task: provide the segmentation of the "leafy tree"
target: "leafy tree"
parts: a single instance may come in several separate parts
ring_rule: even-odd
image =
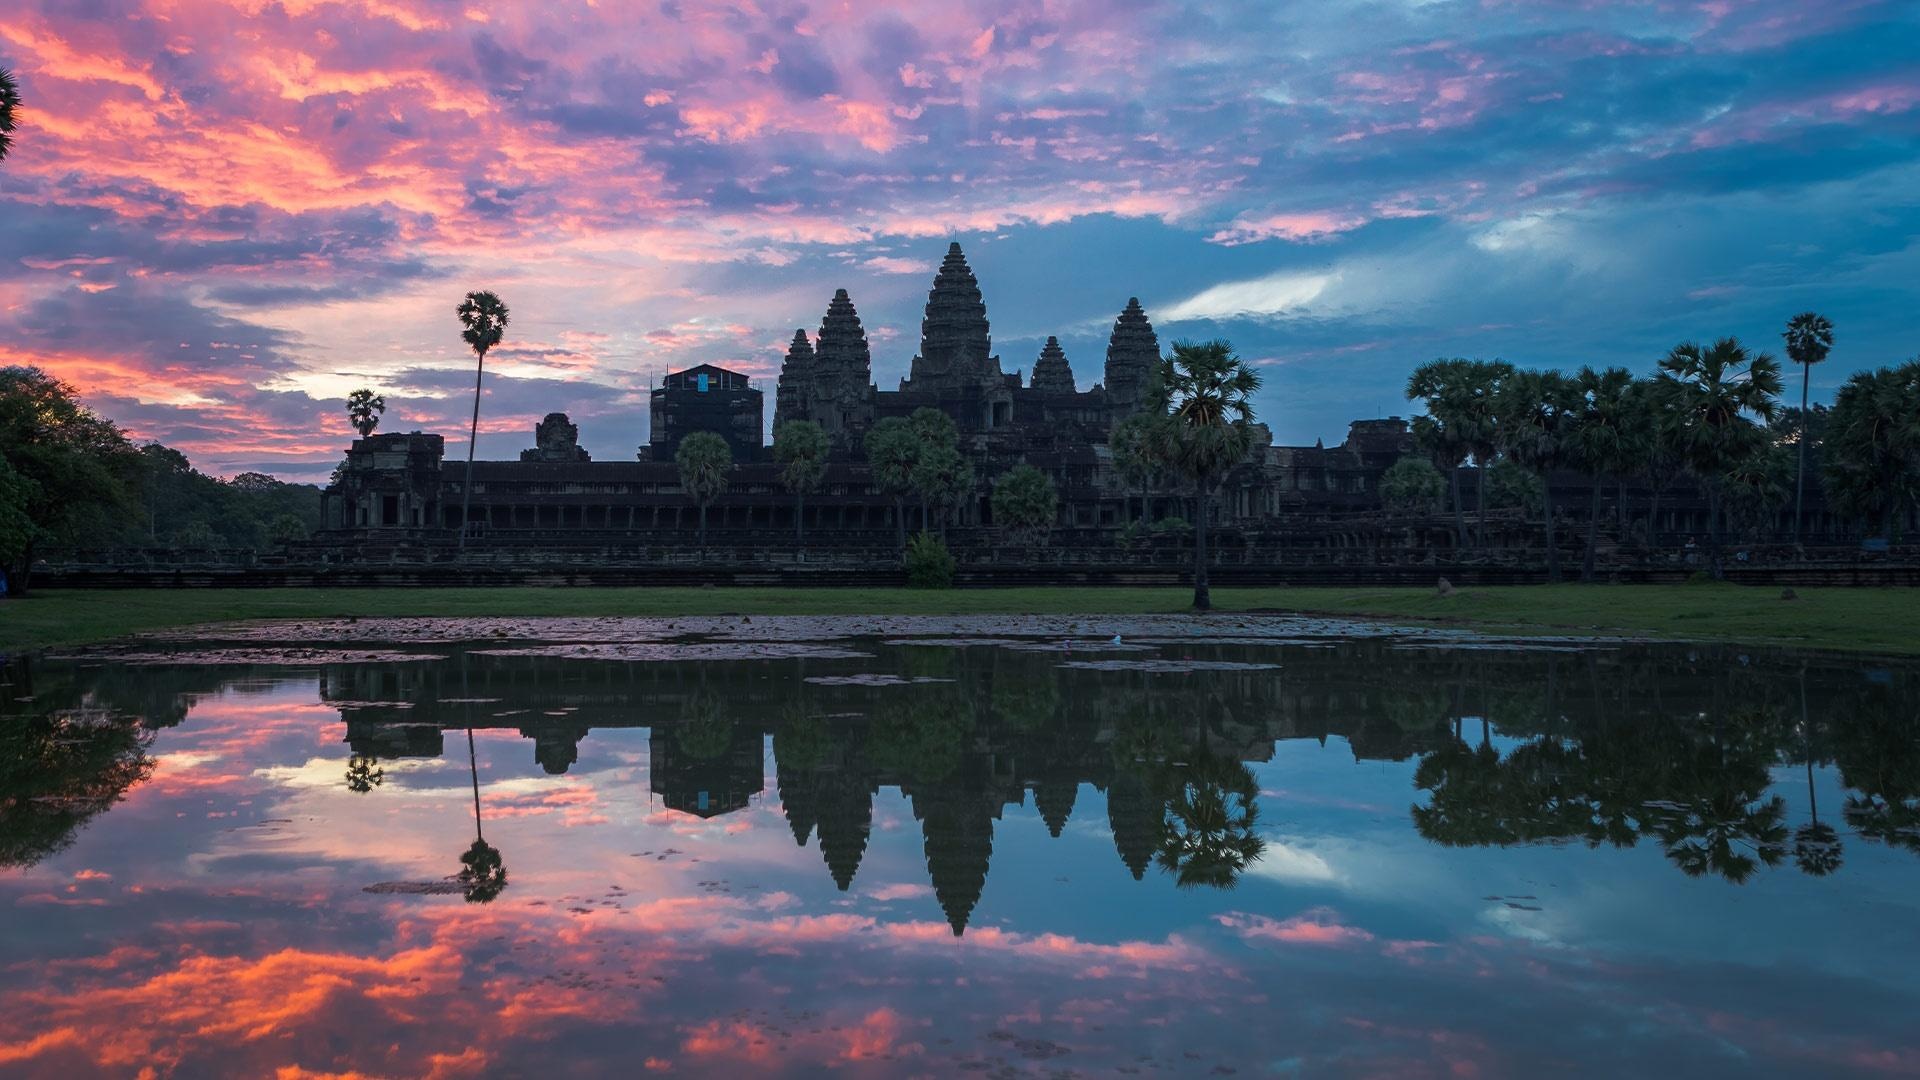
[[[34,495],[33,482],[15,471],[4,456],[0,456],[0,572],[17,565],[26,554],[37,531],[28,512]]]
[[[463,551],[468,531],[472,489],[472,478],[485,354],[502,341],[509,319],[508,309],[496,294],[490,291],[468,292],[456,311],[463,328],[461,337],[476,354],[476,382],[464,485],[459,547]]]
[[[952,420],[946,413],[932,407],[920,407],[908,418],[908,425],[920,445],[910,470],[910,485],[922,504],[922,530],[935,527],[931,515],[937,513],[942,530],[947,515],[971,496],[976,481],[972,466],[959,451],[957,430]]]
[[[796,499],[795,523],[796,544],[804,546],[804,506],[806,495],[820,486],[825,474],[830,442],[819,424],[808,420],[789,420],[776,427],[773,443],[773,457],[781,466],[781,482]]]
[[[1149,517],[1149,490],[1159,479],[1159,467],[1148,451],[1147,436],[1157,419],[1152,413],[1135,412],[1115,426],[1108,440],[1115,470],[1130,489],[1138,489],[1141,498],[1139,524],[1144,527]]]
[[[270,541],[276,544],[286,544],[306,539],[308,535],[307,525],[295,514],[281,514],[268,525],[268,533]]]
[[[1792,464],[1787,451],[1782,447],[1763,442],[1757,445],[1745,456],[1735,461],[1723,478],[1727,513],[1730,519],[1747,529],[1763,529],[1775,516],[1787,497]]]
[[[995,482],[991,500],[992,510],[996,524],[1029,543],[1044,539],[1056,519],[1058,506],[1057,492],[1051,478],[1034,466],[1023,463],[1010,470]]]
[[[1401,511],[1431,510],[1447,492],[1448,482],[1432,461],[1421,457],[1402,457],[1382,474],[1379,488],[1381,499],[1389,509]],[[1460,524],[1457,516],[1459,507],[1455,500],[1456,524],[1460,537],[1464,541],[1464,526]],[[1453,484],[1457,496],[1457,472]]]
[[[1788,360],[1802,367],[1803,377],[1802,397],[1799,414],[1807,417],[1811,367],[1827,359],[1833,343],[1833,327],[1829,319],[1815,312],[1804,312],[1790,319],[1783,334]],[[1804,498],[1804,484],[1808,439],[1799,437],[1795,484],[1793,539],[1797,543],[1801,535]]]
[[[920,458],[922,443],[906,419],[898,417],[885,417],[869,428],[864,440],[864,447],[875,485],[893,500],[898,544],[904,552],[906,545],[905,520],[905,496],[913,490],[914,468]]]
[[[1502,382],[1514,372],[1513,366],[1504,362],[1443,359],[1424,364],[1410,376],[1406,391],[1407,399],[1423,401],[1427,415],[1414,421],[1414,434],[1420,445],[1435,457],[1436,464],[1450,472],[1470,456],[1476,464],[1477,503],[1479,507],[1478,542],[1484,544],[1485,512],[1488,507],[1488,471],[1500,449],[1499,416],[1495,401]],[[1456,472],[1450,488],[1456,508],[1460,503]],[[1456,517],[1456,530],[1464,534],[1464,527]]]
[[[1710,568],[1714,577],[1724,576],[1720,547],[1721,512],[1724,478],[1733,464],[1752,452],[1754,445],[1764,439],[1764,429],[1758,425],[1773,418],[1781,385],[1778,361],[1766,354],[1752,354],[1734,338],[1722,338],[1706,348],[1691,342],[1678,345],[1662,360],[1656,381],[1661,391],[1663,435],[1679,459],[1704,487],[1708,499]]]
[[[724,711],[719,699],[699,693],[688,704],[675,732],[676,742],[682,752],[697,761],[714,761],[724,756],[734,743],[734,722]]]
[[[1822,465],[1828,499],[1839,512],[1864,519],[1875,534],[1891,538],[1903,517],[1920,501],[1920,358],[1900,365],[1856,373],[1841,387],[1832,410],[1827,444],[1823,449]]]
[[[1561,580],[1551,478],[1553,472],[1576,460],[1574,422],[1583,407],[1576,383],[1557,372],[1517,371],[1503,379],[1496,399],[1503,450],[1512,461],[1540,478],[1544,521],[1548,578],[1555,583]]]
[[[21,103],[21,97],[16,79],[9,70],[0,67],[0,160],[4,160],[10,151],[12,143],[12,132],[17,128],[17,118]]]
[[[1164,397],[1164,411],[1156,409],[1157,422],[1150,427],[1146,443],[1150,455],[1163,470],[1192,482],[1196,490],[1194,606],[1198,611],[1211,609],[1207,573],[1206,533],[1213,491],[1229,470],[1246,458],[1251,449],[1254,414],[1250,398],[1260,387],[1259,375],[1238,358],[1229,342],[1215,340],[1207,342],[1177,342],[1161,363],[1158,383]]]
[[[710,503],[726,489],[733,463],[731,449],[720,435],[706,431],[691,433],[683,439],[675,456],[681,487],[696,503],[699,509],[698,541],[703,548],[706,541],[707,509]]]
[[[383,397],[365,388],[352,391],[346,400],[346,409],[350,422],[363,438],[369,437],[377,428],[386,407]]]
[[[187,550],[206,550],[219,546],[219,539],[211,528],[205,521],[193,520],[172,535],[171,543],[174,547]]]
[[[1520,509],[1528,518],[1539,512],[1544,502],[1544,484],[1539,476],[1511,460],[1502,459],[1493,463],[1486,473],[1488,507],[1498,509]]]
[[[1575,378],[1574,387],[1580,405],[1572,420],[1572,454],[1591,482],[1587,545],[1582,564],[1581,581],[1591,582],[1594,578],[1602,486],[1607,478],[1621,479],[1635,470],[1645,457],[1653,435],[1646,413],[1637,406],[1633,376],[1622,367],[1599,370],[1584,366]]]
[[[945,543],[933,534],[923,531],[911,538],[904,555],[904,564],[909,585],[916,588],[942,589],[951,587],[956,567],[955,561]]]
[[[18,572],[10,577],[15,592],[26,594],[35,547],[45,541],[71,542],[83,536],[111,535],[116,524],[124,520],[135,462],[132,447],[118,428],[78,403],[76,389],[35,367],[0,367],[0,455],[25,483],[16,485],[14,497],[24,499],[24,512],[33,527],[17,557]]]

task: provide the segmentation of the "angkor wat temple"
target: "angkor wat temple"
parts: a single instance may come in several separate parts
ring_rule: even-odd
[[[1120,478],[1107,443],[1113,427],[1140,408],[1161,344],[1139,300],[1129,300],[1114,322],[1100,380],[1084,390],[1057,338],[1049,338],[1025,377],[995,356],[980,286],[957,243],[951,245],[929,292],[917,354],[897,390],[881,390],[873,382],[871,345],[847,290],[836,291],[814,336],[797,329],[778,378],[774,420],[812,419],[828,433],[834,451],[823,486],[807,498],[804,523],[813,545],[885,545],[894,536],[894,500],[876,489],[863,454],[862,437],[878,420],[931,406],[952,418],[979,482],[975,495],[952,519],[959,542],[993,524],[989,496],[993,479],[1023,461],[1050,473],[1060,497],[1058,529],[1094,541],[1137,520],[1191,515],[1188,493],[1170,488],[1139,490]],[[707,510],[712,540],[722,544],[792,536],[796,508],[764,443],[763,393],[741,372],[705,365],[668,375],[651,393],[651,441],[630,461],[591,461],[567,415],[552,413],[536,427],[535,445],[512,460],[475,463],[468,534],[496,545],[537,547],[560,542],[670,544],[692,536],[696,507],[681,489],[673,450],[692,431],[714,431],[727,440],[737,462],[727,490]],[[380,432],[354,441],[324,496],[324,542],[340,545],[386,540],[427,544],[450,543],[460,527],[464,463],[445,461],[442,435]],[[1391,418],[1354,422],[1342,446],[1277,447],[1261,426],[1256,448],[1215,499],[1216,525],[1247,528],[1375,507],[1379,474],[1413,447],[1406,421]]]

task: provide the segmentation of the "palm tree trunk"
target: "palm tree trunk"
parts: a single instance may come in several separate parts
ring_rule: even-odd
[[[796,495],[796,515],[795,522],[797,547],[804,548],[804,491],[798,491]]]
[[[1717,486],[1709,482],[1705,485],[1708,504],[1708,521],[1709,573],[1714,580],[1721,580],[1724,576],[1724,569],[1722,565],[1720,546],[1721,541],[1720,498]]]
[[[463,493],[462,512],[459,531],[458,550],[464,552],[469,523],[472,489],[473,466],[477,439],[477,423],[480,406],[485,350],[476,350],[476,381]]]
[[[697,539],[703,555],[706,543],[707,511],[707,502],[703,500],[698,503],[698,512],[699,518]]]
[[[1467,542],[1457,464],[1449,468],[1449,492],[1453,510],[1457,548],[1464,548]]]
[[[1589,584],[1594,580],[1596,558],[1598,521],[1601,505],[1602,479],[1596,475],[1593,480],[1590,502],[1587,543],[1582,566],[1581,581]]]
[[[1208,570],[1206,540],[1209,503],[1209,493],[1203,480],[1196,499],[1195,534],[1194,609],[1200,611],[1210,611],[1210,591],[1208,581]]]
[[[903,499],[896,497],[894,502],[897,538],[899,548],[904,552],[906,544],[905,527],[905,507]]]
[[[483,840],[481,829],[481,807],[477,776],[477,762],[472,728],[468,728],[466,733],[469,749],[476,831],[476,840]]]
[[[1487,463],[1476,456],[1476,468],[1477,472],[1476,485],[1476,507],[1477,527],[1476,546],[1485,547],[1485,524],[1487,509],[1487,493],[1486,489]]]
[[[1542,488],[1548,579],[1550,583],[1558,583],[1562,580],[1557,548],[1556,537],[1554,507],[1550,477],[1547,473],[1542,472]]]
[[[1793,544],[1800,544],[1802,529],[1805,467],[1810,428],[1808,409],[1810,374],[1810,364],[1803,364],[1803,387],[1798,442],[1798,462],[1796,476],[1795,509],[1792,533]]]

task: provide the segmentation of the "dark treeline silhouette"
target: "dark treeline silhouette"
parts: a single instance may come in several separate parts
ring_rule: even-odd
[[[1660,498],[1679,483],[1688,484],[1706,499],[1706,566],[1716,577],[1722,573],[1724,540],[1734,532],[1797,542],[1802,536],[1807,478],[1819,485],[1830,510],[1853,520],[1863,535],[1897,540],[1920,502],[1920,360],[1858,373],[1845,382],[1831,410],[1808,406],[1809,369],[1826,359],[1834,341],[1831,323],[1813,312],[1791,319],[1783,336],[1791,360],[1802,367],[1801,407],[1783,408],[1780,363],[1732,338],[1676,345],[1646,377],[1621,368],[1583,368],[1574,374],[1525,370],[1504,362],[1442,359],[1419,366],[1408,379],[1405,395],[1425,408],[1412,427],[1419,447],[1450,477],[1449,498],[1458,544],[1484,544],[1486,511],[1517,501],[1492,489],[1503,466],[1525,475],[1521,499],[1542,522],[1549,578],[1561,577],[1554,474],[1584,476],[1589,494],[1582,580],[1593,580],[1604,504],[1611,495],[1617,531],[1624,537],[1636,526],[1647,544],[1658,544]],[[1480,518],[1470,540],[1457,468],[1471,461],[1480,486],[1472,502]],[[1629,486],[1650,492],[1637,522],[1629,521]]]
[[[246,472],[224,481],[196,471],[182,453],[155,442],[137,448],[116,425],[80,405],[74,388],[34,367],[0,367],[0,569],[8,570],[14,590],[24,590],[35,553],[51,548],[162,547],[177,549],[245,548],[266,549],[282,541],[302,538],[319,525],[320,492],[317,486],[285,483],[258,472]]]

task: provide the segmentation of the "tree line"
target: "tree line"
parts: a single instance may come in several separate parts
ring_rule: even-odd
[[[162,546],[184,549],[245,548],[264,550],[285,541],[303,538],[320,524],[320,489],[312,485],[287,483],[258,472],[244,472],[226,481],[197,471],[182,452],[155,442],[137,446],[118,426],[79,404],[76,389],[36,367],[0,367],[0,563],[14,591],[25,592],[36,553],[50,549]]]
[[[1405,394],[1426,409],[1412,424],[1422,456],[1397,463],[1382,480],[1381,496],[1390,508],[1450,505],[1459,547],[1485,544],[1486,511],[1503,503],[1539,504],[1550,579],[1561,579],[1551,474],[1574,471],[1589,478],[1586,542],[1580,577],[1593,579],[1598,530],[1609,491],[1621,531],[1628,529],[1628,486],[1640,483],[1652,492],[1644,517],[1647,543],[1655,545],[1659,500],[1684,478],[1694,484],[1707,500],[1707,553],[1712,573],[1721,574],[1723,539],[1732,527],[1766,525],[1791,503],[1791,539],[1800,541],[1809,453],[1817,455],[1815,475],[1831,512],[1854,520],[1867,535],[1895,538],[1920,496],[1920,360],[1856,373],[1842,386],[1831,409],[1808,407],[1810,369],[1827,358],[1834,340],[1831,322],[1814,312],[1792,318],[1783,336],[1790,361],[1802,367],[1801,407],[1783,407],[1781,363],[1730,338],[1676,345],[1645,378],[1619,367],[1583,367],[1574,374],[1523,369],[1500,361],[1442,359],[1423,364],[1410,375]],[[1461,465],[1476,465],[1476,521],[1469,531],[1459,485]]]

